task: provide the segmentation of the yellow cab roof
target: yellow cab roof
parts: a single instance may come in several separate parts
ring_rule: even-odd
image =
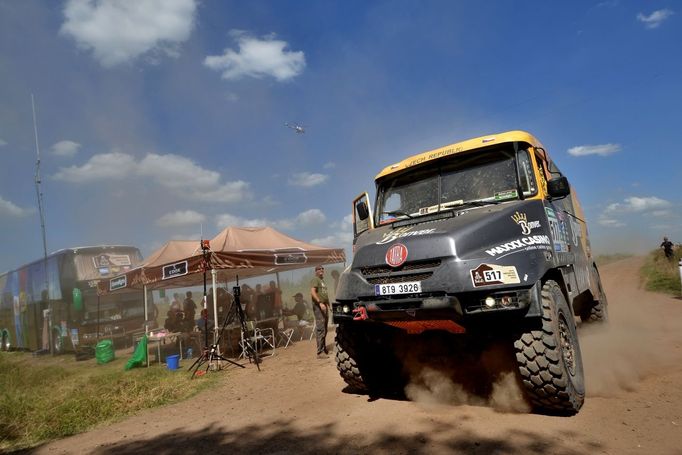
[[[538,139],[529,133],[524,131],[516,130],[501,133],[483,136],[466,140],[428,151],[409,157],[399,162],[386,167],[375,177],[375,181],[379,179],[414,166],[419,165],[448,156],[484,147],[488,147],[492,145],[513,142],[525,142],[536,148],[544,148]]]

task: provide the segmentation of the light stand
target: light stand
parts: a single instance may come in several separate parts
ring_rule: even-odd
[[[192,371],[192,379],[196,375],[201,366],[206,363],[206,370],[200,374],[205,374],[215,362],[225,361],[240,367],[244,369],[244,366],[226,358],[220,355],[218,347],[219,346],[220,336],[213,344],[209,346],[208,341],[208,321],[207,298],[207,271],[210,266],[210,258],[211,254],[209,240],[201,240],[203,279],[203,310],[204,332],[204,347],[200,356],[187,370]],[[228,323],[228,315],[226,315],[221,332]]]

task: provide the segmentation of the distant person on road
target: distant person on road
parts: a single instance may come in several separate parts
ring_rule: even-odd
[[[669,260],[673,258],[673,243],[667,238],[669,237],[664,237],[662,242],[660,246],[660,248],[664,250],[664,253],[667,259],[669,259]]]
[[[315,329],[317,345],[317,359],[324,359],[328,358],[328,351],[326,345],[327,328],[329,312],[329,300],[327,287],[324,281],[324,269],[320,264],[315,269],[315,276],[311,281],[311,297],[313,305],[313,311],[315,318]]]

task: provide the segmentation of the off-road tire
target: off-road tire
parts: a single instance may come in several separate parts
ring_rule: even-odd
[[[395,349],[396,334],[394,329],[389,328],[381,324],[360,323],[358,328],[352,324],[339,324],[336,330],[336,357],[337,367],[342,377],[349,386],[357,391],[375,393],[381,395],[394,395],[403,393],[405,384],[402,372],[402,365],[396,356]]]
[[[358,347],[362,342],[364,338],[360,332],[349,327],[345,324],[339,324],[336,329],[335,344],[336,345],[335,354],[337,366],[341,376],[348,385],[357,391],[364,392],[369,391],[369,386],[363,373],[366,368],[362,368]],[[366,375],[369,372],[365,371]]]
[[[582,322],[587,323],[606,323],[608,320],[608,304],[606,295],[603,289],[600,277],[595,267],[592,270],[594,277],[597,284],[599,293],[598,298],[589,308],[580,315]]]
[[[557,282],[549,280],[542,287],[542,312],[541,325],[523,333],[515,340],[514,345],[520,376],[527,396],[536,411],[552,414],[572,415],[578,412],[584,401],[585,392],[582,362],[575,324],[572,313]]]

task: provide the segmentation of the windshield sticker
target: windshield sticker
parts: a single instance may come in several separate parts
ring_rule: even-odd
[[[540,221],[528,221],[526,213],[516,211],[511,217],[514,222],[521,227],[523,235],[529,235],[533,229],[536,229],[541,227]]]
[[[476,287],[493,285],[512,284],[519,284],[520,280],[515,266],[501,266],[489,264],[480,264],[477,268],[470,270],[473,285]]]
[[[382,240],[381,240],[375,244],[379,245],[389,243],[394,240],[401,238],[413,236],[419,236],[433,233],[437,230],[434,228],[411,231],[412,227],[405,227],[403,228],[399,228],[392,231],[384,234]]]
[[[497,201],[505,200],[514,199],[518,198],[518,194],[517,190],[513,189],[514,190],[509,190],[501,192],[498,192],[494,194],[494,199]]]
[[[568,236],[566,230],[566,224],[564,220],[557,217],[557,213],[552,209],[548,207],[545,208],[550,229],[551,234],[553,239],[554,251],[559,252],[568,252],[568,242],[567,244]]]
[[[533,236],[523,237],[519,239],[508,242],[486,250],[487,254],[493,257],[509,252],[513,252],[526,251],[540,249],[550,249],[551,242],[549,237],[546,235],[535,235]]]

